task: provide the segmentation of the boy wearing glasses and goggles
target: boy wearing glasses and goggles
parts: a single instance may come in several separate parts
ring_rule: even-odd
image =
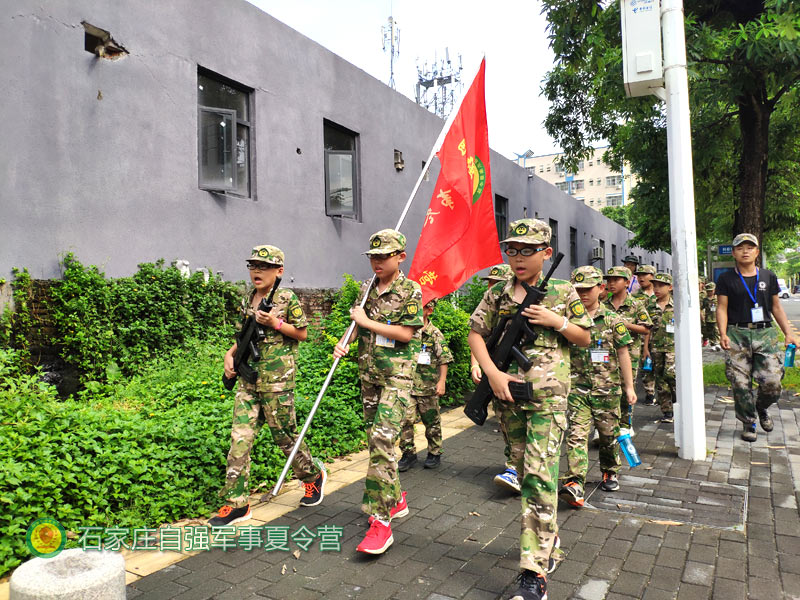
[[[515,314],[526,294],[522,282],[535,286],[543,276],[543,262],[552,255],[550,226],[538,219],[523,219],[511,223],[509,235],[502,243],[514,276],[510,281],[498,283],[488,290],[470,320],[469,344],[496,396],[503,404],[511,404],[522,417],[509,428],[508,435],[512,445],[523,450],[516,468],[521,477],[522,514],[519,589],[511,595],[527,599],[546,598],[546,576],[564,556],[559,547],[556,516],[557,502],[558,461],[562,439],[567,426],[567,398],[570,387],[570,342],[586,348],[590,342],[590,329],[593,324],[572,284],[568,281],[551,279],[541,304],[526,308],[523,313],[538,336],[535,341],[523,343],[521,349],[534,365],[524,373],[518,366],[516,373],[503,373],[493,362],[484,342],[502,316]],[[532,384],[533,401],[515,403],[508,389],[508,381],[524,381]]]
[[[350,343],[358,337],[358,360],[362,392],[362,400],[370,455],[361,510],[370,515],[370,528],[356,551],[371,554],[382,554],[393,542],[390,520],[408,515],[406,496],[401,490],[395,453],[395,445],[405,414],[410,403],[414,374],[421,346],[421,329],[423,325],[422,294],[419,284],[407,278],[398,268],[405,257],[406,237],[394,229],[384,229],[370,237],[370,249],[366,252],[376,279],[375,285],[369,289],[366,282],[362,287],[359,299],[368,294],[365,306],[351,308],[351,318],[357,325],[350,339],[338,341],[333,353],[336,359],[348,354]]]
[[[226,482],[219,494],[226,502],[217,515],[208,521],[210,526],[224,526],[250,519],[249,494],[250,453],[255,439],[265,422],[270,429],[273,439],[287,457],[296,442],[296,421],[294,405],[295,374],[298,344],[307,338],[307,320],[300,302],[292,290],[280,287],[273,297],[274,306],[269,313],[257,309],[261,300],[269,295],[277,278],[284,274],[284,253],[275,246],[263,245],[253,248],[247,262],[253,288],[243,299],[241,309],[242,319],[239,326],[252,314],[265,331],[265,339],[257,344],[262,358],[253,365],[259,374],[256,383],[251,385],[240,378],[234,402],[230,448],[227,459]],[[313,459],[304,441],[297,452],[292,464],[293,472],[305,487],[305,495],[300,501],[300,506],[315,506],[323,500],[326,471],[319,460]],[[224,369],[227,377],[235,377],[234,358],[237,347],[235,343],[224,356]]]

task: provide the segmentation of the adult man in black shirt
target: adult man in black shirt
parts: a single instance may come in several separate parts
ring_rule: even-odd
[[[726,374],[732,386],[737,417],[743,424],[742,439],[749,442],[756,441],[756,414],[763,430],[768,432],[773,429],[773,423],[767,412],[768,407],[777,402],[781,392],[781,380],[783,376],[783,352],[779,345],[777,332],[772,325],[773,318],[784,333],[786,345],[796,343],[789,327],[789,323],[778,296],[779,288],[775,274],[766,269],[759,269],[756,265],[759,250],[757,237],[748,233],[736,235],[733,241],[733,254],[737,268],[722,274],[717,282],[717,323],[720,334],[720,345],[726,351]],[[752,385],[753,379],[758,385],[757,399],[753,402]]]

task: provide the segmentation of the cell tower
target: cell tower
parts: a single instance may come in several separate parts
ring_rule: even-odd
[[[390,73],[389,86],[395,90],[394,71],[394,64],[395,58],[399,56],[400,32],[399,28],[391,15],[389,16],[387,24],[381,27],[382,31],[383,51],[390,53]]]
[[[463,88],[462,77],[462,56],[458,55],[457,66],[451,62],[449,55],[449,48],[445,48],[445,59],[439,59],[435,57],[430,67],[426,61],[421,68],[417,61],[418,80],[416,87],[416,102],[445,119],[453,109],[456,99],[460,94]]]

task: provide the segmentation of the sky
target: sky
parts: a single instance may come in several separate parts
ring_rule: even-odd
[[[464,91],[469,86],[482,58],[486,54],[486,98],[490,145],[494,150],[511,159],[531,148],[536,155],[558,152],[559,148],[542,126],[550,104],[541,95],[541,81],[553,64],[553,54],[548,46],[546,27],[539,0],[321,0],[247,0],[266,12],[387,84],[390,76],[390,57],[384,52],[381,29],[391,14],[400,30],[399,57],[395,58],[394,75],[397,91],[414,99],[418,65],[443,57],[447,47],[452,61],[462,56]]]

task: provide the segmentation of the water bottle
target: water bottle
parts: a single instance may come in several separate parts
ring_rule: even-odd
[[[794,367],[796,347],[796,345],[790,343],[787,347],[785,352],[784,367]]]
[[[630,467],[633,468],[641,464],[641,460],[635,447],[628,433],[620,435],[617,439],[620,447]]]
[[[644,361],[643,365],[642,366],[642,371],[648,372],[652,372],[653,370],[653,363],[652,359],[649,355]]]

